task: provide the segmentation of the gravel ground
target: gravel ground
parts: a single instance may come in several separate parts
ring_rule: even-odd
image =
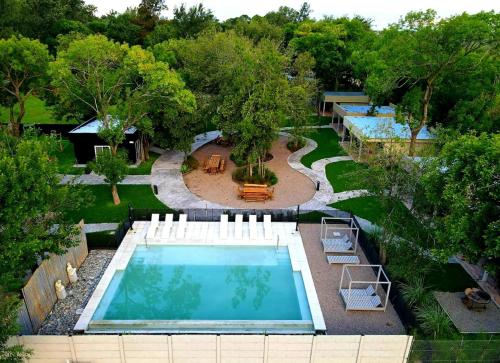
[[[338,292],[342,271],[342,265],[328,265],[320,240],[321,224],[303,224],[299,226],[310,269],[327,328],[327,333],[343,335],[348,334],[405,334],[404,328],[390,301],[385,312],[379,311],[345,311],[344,304]],[[367,279],[371,280],[376,278],[375,274],[365,272],[359,276],[352,275],[354,279]],[[362,264],[368,263],[362,249],[358,246],[357,254]]]
[[[77,309],[83,309],[93,292],[106,268],[111,260],[115,252],[114,250],[91,250],[86,259],[77,271],[79,280],[73,285],[66,286],[67,295],[66,299],[57,301],[53,308],[42,325],[38,333],[40,335],[62,335],[71,332],[80,315],[76,313]]]

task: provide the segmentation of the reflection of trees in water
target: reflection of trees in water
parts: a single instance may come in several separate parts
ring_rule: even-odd
[[[118,293],[110,305],[105,315],[105,319],[153,319],[157,320],[188,319],[200,304],[201,300],[200,294],[201,284],[194,282],[191,275],[185,275],[185,266],[177,266],[173,268],[170,279],[165,279],[163,267],[156,265],[148,265],[130,264],[127,269],[119,287]]]
[[[252,301],[252,304],[255,310],[259,309],[265,296],[269,293],[270,289],[268,284],[271,276],[270,270],[263,270],[262,267],[258,267],[251,272],[247,266],[235,266],[230,268],[229,273],[226,278],[226,284],[236,284],[235,292],[232,301],[233,308],[235,308],[246,299],[249,289],[255,289],[255,295]]]

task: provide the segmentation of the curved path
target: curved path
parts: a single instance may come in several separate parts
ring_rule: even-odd
[[[182,152],[171,150],[165,151],[158,149],[163,154],[153,163],[151,174],[151,183],[158,186],[158,199],[170,207],[176,209],[202,208],[225,209],[238,209],[204,200],[190,191],[185,184],[180,170],[184,157]],[[287,160],[288,165],[306,176],[315,183],[320,182],[319,189],[310,200],[300,205],[302,211],[321,210],[327,212],[337,210],[327,205],[335,202],[368,194],[366,190],[358,190],[339,193],[335,193],[326,176],[325,167],[329,163],[341,161],[354,160],[349,156],[341,156],[322,159],[314,162],[311,169],[304,166],[300,161],[304,155],[316,149],[317,144],[314,140],[306,138],[306,146],[290,155]],[[218,131],[212,131],[205,134],[197,135],[191,148],[191,152],[212,141],[222,134]],[[358,217],[363,228],[372,229],[373,225],[368,221]],[[283,136],[288,136],[287,132],[279,132]],[[290,207],[282,209],[295,209],[295,207]]]

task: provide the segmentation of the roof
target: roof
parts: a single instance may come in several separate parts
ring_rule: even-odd
[[[346,111],[346,114],[362,114],[366,115],[371,109],[372,105],[364,105],[344,104],[340,104],[339,107]],[[376,106],[375,109],[376,114],[383,115],[395,115],[395,110],[393,107],[389,106]]]
[[[355,135],[360,138],[375,140],[394,139],[410,139],[411,134],[409,126],[397,123],[393,117],[356,116],[346,116],[344,119],[344,125]],[[417,136],[417,140],[430,140],[435,138],[430,131],[424,126]]]
[[[102,126],[102,121],[97,119],[92,119],[80,125],[73,129],[68,133],[72,134],[97,134]],[[125,131],[125,134],[133,134],[137,131],[136,127],[132,126]]]
[[[325,96],[365,96],[367,95],[363,92],[359,92],[341,91],[337,92],[331,91],[326,91],[322,94]]]

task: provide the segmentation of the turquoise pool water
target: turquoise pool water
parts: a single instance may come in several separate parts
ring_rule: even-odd
[[[288,248],[260,247],[190,246],[137,246],[125,270],[116,272],[93,316],[93,321],[150,320],[265,320],[310,321],[311,316],[301,274],[292,270]]]

